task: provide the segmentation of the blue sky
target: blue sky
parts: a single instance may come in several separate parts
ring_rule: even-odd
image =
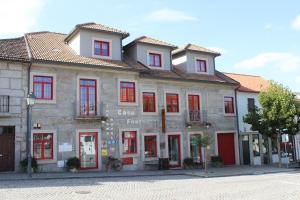
[[[104,0],[77,1],[73,0],[0,0],[0,37],[5,38],[19,36],[25,32],[40,31],[50,31],[68,33],[76,24],[94,21],[130,32],[130,37],[125,40],[124,44],[142,35],[146,35],[166,41],[179,46],[189,43],[193,43],[220,51],[222,55],[216,59],[216,68],[221,71],[259,75],[280,82],[289,87],[294,91],[300,91],[300,1],[294,0],[287,1],[257,0],[246,1],[232,0],[221,1],[215,0]]]

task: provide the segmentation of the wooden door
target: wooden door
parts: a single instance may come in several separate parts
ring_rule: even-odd
[[[8,127],[0,127],[0,172],[10,171],[14,171],[15,155],[15,132],[14,127],[10,127],[6,126]]]
[[[224,166],[225,165],[234,165],[235,163],[235,155],[234,138],[234,134],[232,133],[219,133],[218,136],[218,152],[220,157],[222,158]]]

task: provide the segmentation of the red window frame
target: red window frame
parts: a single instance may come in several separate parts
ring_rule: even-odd
[[[110,56],[110,42],[106,41],[94,40],[94,54],[100,56]],[[107,54],[104,54],[103,48],[103,44],[106,44],[107,46]],[[100,48],[99,50],[99,54],[96,53],[96,43],[99,43]]]
[[[224,98],[224,105],[225,113],[228,114],[233,114],[235,113],[234,102],[234,97],[226,96]]]
[[[34,75],[33,78],[33,92],[38,100],[53,100],[53,77],[51,76],[46,76]],[[51,97],[49,98],[45,97],[45,87],[46,85],[50,85],[51,87]],[[37,85],[41,85],[41,95],[37,95],[36,93],[35,86]],[[34,80],[37,78],[48,78],[52,81],[48,82],[46,81],[45,80],[39,81]],[[39,97],[40,96],[42,97]]]
[[[32,145],[33,153],[33,158],[34,156],[36,160],[52,160],[53,158],[53,133],[33,133],[33,147]],[[34,151],[35,153],[34,148],[35,144],[40,144],[41,146],[41,157],[39,158],[35,156]],[[45,154],[45,144],[46,144],[49,143],[51,147],[51,155],[50,157],[46,157]],[[44,139],[45,135],[51,135],[51,138],[49,139]],[[36,136],[43,138],[38,140],[34,139],[35,137]]]
[[[154,158],[158,157],[157,150],[158,152],[157,145],[157,135],[145,135],[144,138],[144,152],[145,158]],[[148,140],[146,142],[146,138],[155,138],[154,142],[153,139],[152,141]],[[150,152],[147,156],[146,152]],[[150,149],[147,149],[147,147],[150,147]],[[151,149],[154,147],[156,149]]]
[[[196,61],[196,69],[198,73],[206,73],[207,71],[207,65],[206,60],[202,60],[198,59]],[[204,69],[202,69],[202,64],[204,64]]]
[[[123,154],[129,155],[132,154],[136,154],[137,152],[137,131],[122,131],[122,150]],[[125,139],[127,143],[127,150],[124,151],[124,149]],[[125,134],[125,132],[129,134],[129,138],[127,134],[127,138]],[[130,148],[134,147],[133,148],[133,149]]]
[[[162,62],[161,58],[162,58],[161,54],[157,53],[149,53],[149,66],[154,67],[162,67]],[[159,58],[159,62],[157,62],[157,58]]]
[[[97,80],[93,79],[80,79],[79,81],[80,87],[79,85],[80,95],[80,115],[96,115],[97,111]],[[94,113],[90,114],[90,88],[93,88],[95,91],[95,100],[94,98],[95,105]],[[85,94],[86,102],[86,113],[83,113],[82,110],[82,101],[81,97],[82,97],[81,93],[81,89],[84,88],[86,89],[86,96]],[[93,81],[94,83],[94,85],[85,85],[80,82],[82,81]]]
[[[167,112],[172,113],[179,113],[179,95],[175,93],[166,93],[166,96]]]
[[[136,89],[135,82],[124,81],[120,81],[120,102],[127,103],[135,103],[136,101]]]
[[[200,121],[201,117],[200,119],[200,96],[198,95],[189,94],[188,97],[188,107],[189,105],[188,109],[191,122],[192,121]]]
[[[142,93],[143,97],[143,112],[156,112],[156,101],[155,92],[144,92]]]

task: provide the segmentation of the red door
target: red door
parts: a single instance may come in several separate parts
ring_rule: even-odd
[[[221,158],[222,158],[224,166],[225,165],[234,165],[235,163],[235,156],[234,137],[234,133],[219,133],[217,137],[218,137],[218,153]]]

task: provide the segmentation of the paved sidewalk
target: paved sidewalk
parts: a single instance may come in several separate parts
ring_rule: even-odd
[[[74,173],[68,172],[46,173],[36,173],[32,174],[32,179],[68,179],[91,178],[107,178],[132,177],[155,176],[160,176],[181,175],[201,177],[222,177],[231,176],[252,175],[267,174],[271,173],[290,172],[300,171],[300,169],[292,168],[280,168],[272,166],[232,166],[228,167],[209,168],[207,175],[203,169],[198,169],[188,170],[184,169],[156,171],[124,171],[116,172],[118,171],[104,172],[78,172]],[[23,173],[0,173],[0,181],[19,180],[29,180],[27,174]]]

